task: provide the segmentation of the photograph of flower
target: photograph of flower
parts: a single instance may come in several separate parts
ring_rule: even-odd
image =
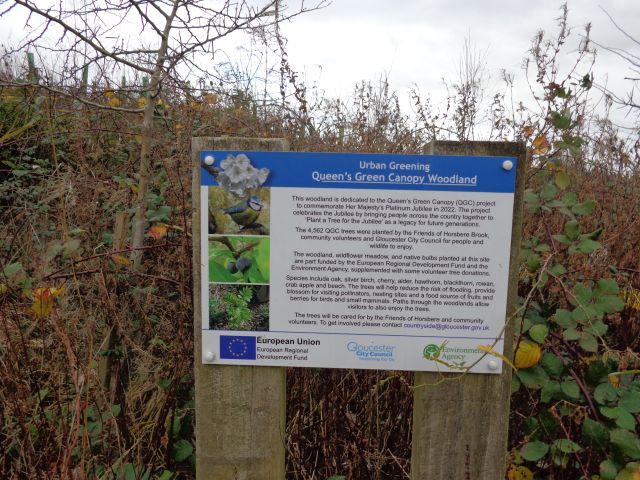
[[[270,241],[269,237],[241,236],[218,236],[209,238],[209,282],[222,283],[240,283],[263,284],[269,283],[269,273]]]
[[[217,284],[210,286],[209,305],[209,329],[220,330],[238,330],[269,331],[269,285],[254,286],[240,285],[223,285]]]
[[[246,235],[269,235],[269,188],[261,188],[268,178],[270,170],[266,168],[255,168],[247,155],[241,153],[236,155],[228,154],[225,159],[218,163],[214,155],[209,155],[204,158],[201,164],[204,169],[214,177],[219,186],[209,188],[208,229],[208,234],[234,234],[238,233]]]

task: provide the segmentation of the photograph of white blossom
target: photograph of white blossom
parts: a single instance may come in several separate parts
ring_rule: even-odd
[[[269,235],[269,222],[270,214],[269,209],[270,189],[262,186],[266,181],[270,173],[268,168],[256,168],[247,155],[241,153],[236,155],[228,154],[222,159],[217,159],[212,155],[206,156],[202,162],[202,167],[215,178],[218,186],[209,188],[208,217],[208,234],[213,235],[220,234]]]

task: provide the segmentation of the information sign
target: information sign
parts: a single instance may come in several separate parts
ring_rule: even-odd
[[[502,353],[506,308],[513,207],[517,158],[489,157],[280,152],[201,151],[202,255],[203,363],[222,364],[440,371],[467,370],[476,373],[500,373],[502,361],[484,352]]]

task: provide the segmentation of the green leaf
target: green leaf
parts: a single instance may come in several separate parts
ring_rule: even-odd
[[[568,149],[573,156],[580,154],[581,147],[585,142],[584,138],[566,135],[565,134],[562,141],[556,142],[555,143],[556,148],[563,149]]]
[[[615,480],[618,472],[618,467],[613,461],[609,460],[605,460],[601,462],[599,468],[600,472],[601,480]]]
[[[582,283],[577,283],[574,288],[574,294],[579,303],[583,305],[587,305],[590,301],[593,295],[592,289]]]
[[[605,295],[617,295],[619,292],[619,288],[617,282],[613,279],[607,278],[598,280],[596,287],[594,292],[596,296]]]
[[[620,410],[618,417],[615,420],[617,426],[631,431],[635,431],[636,423],[635,417],[631,414],[619,406]]]
[[[595,399],[599,404],[603,405],[614,402],[619,398],[616,391],[610,383],[605,382],[598,385],[595,389],[593,395]]]
[[[566,207],[566,203],[565,203],[561,200],[556,199],[546,203],[546,206],[552,208],[557,208],[561,211],[563,210],[567,210]],[[571,217],[574,215],[569,212]]]
[[[545,183],[543,187],[541,188],[540,193],[541,198],[545,200],[549,200],[556,196],[557,192],[557,189],[555,185],[551,183]]]
[[[617,296],[613,295],[606,295],[598,298],[596,303],[594,306],[597,310],[603,313],[614,313],[623,309],[625,305],[624,300]]]
[[[601,244],[599,242],[586,238],[581,240],[577,246],[578,251],[587,254],[597,250],[601,248]]]
[[[580,397],[580,391],[578,386],[575,380],[568,380],[564,381],[560,384],[562,392],[569,398],[573,400],[578,400]]]
[[[562,264],[556,263],[558,264],[553,265],[549,270],[550,273],[558,277],[566,273],[566,269]]]
[[[167,470],[164,470],[162,474],[158,477],[158,480],[170,480],[172,479],[174,475],[171,471]]]
[[[566,205],[570,207],[574,206],[577,202],[577,197],[575,193],[573,192],[569,192],[562,196],[562,202]]]
[[[181,462],[185,460],[192,455],[193,451],[193,447],[191,443],[185,439],[181,439],[173,444],[172,451],[172,455],[173,459],[177,462]]]
[[[569,439],[558,439],[553,442],[553,446],[562,452],[567,454],[579,452],[582,448],[578,444],[574,442]]]
[[[534,213],[540,208],[540,199],[538,195],[532,189],[528,189],[524,191],[523,199],[524,201]]]
[[[553,239],[557,241],[559,243],[566,245],[570,245],[572,242],[571,238],[570,240],[566,235],[562,235],[558,234],[557,235],[553,235]]]
[[[618,405],[623,408],[627,411],[632,413],[636,413],[640,412],[640,392],[636,390],[628,390],[622,394]]]
[[[562,396],[562,391],[559,383],[554,381],[550,381],[545,383],[541,390],[540,397],[541,402],[545,403],[549,403],[552,399],[560,399]]]
[[[512,376],[511,385],[511,393],[512,395],[518,391],[520,389],[521,383],[519,379],[516,375],[514,375]]]
[[[635,418],[629,412],[624,409],[620,407],[608,407],[604,406],[599,408],[602,415],[615,421],[616,425],[621,428],[632,431],[635,430]]]
[[[577,323],[568,310],[563,309],[559,309],[555,311],[554,319],[557,324],[564,328],[576,328]]]
[[[539,344],[543,344],[547,335],[548,335],[549,330],[547,326],[542,324],[538,324],[531,327],[528,333],[531,338]]]
[[[520,370],[516,373],[519,377],[521,382],[527,387],[533,389],[539,389],[543,387],[549,380],[548,376],[544,369],[540,365],[533,366],[535,367]]]
[[[602,318],[602,314],[601,310],[594,305],[587,305],[586,303],[582,303],[576,308],[571,312],[572,316],[575,321],[580,323],[584,325],[589,325],[594,321],[598,320]]]
[[[346,480],[346,477],[341,475],[335,475],[330,477],[326,480]]]
[[[640,441],[634,432],[622,429],[615,429],[610,432],[610,438],[611,444],[615,446],[622,454],[633,460],[640,459]]]
[[[528,443],[522,448],[520,453],[525,460],[532,461],[534,462],[539,460],[547,454],[549,450],[549,445],[543,442],[539,441],[533,441]]]
[[[530,253],[526,258],[526,265],[529,272],[534,273],[540,268],[541,264],[541,258],[538,254]]]
[[[162,205],[155,209],[149,209],[146,214],[147,220],[150,223],[170,222],[171,207],[166,205]]]
[[[604,335],[607,331],[608,330],[608,326],[601,320],[596,320],[586,327],[585,326],[585,331],[587,331],[591,333],[596,336],[600,336]]]
[[[578,340],[581,338],[581,334],[573,327],[572,327],[565,329],[563,332],[563,339],[567,341],[573,341]]]
[[[557,376],[561,375],[564,370],[564,366],[561,360],[552,353],[546,352],[542,355],[541,364],[543,367],[550,375]]]
[[[588,238],[592,240],[598,240],[603,232],[605,228],[601,227],[594,231],[583,235],[584,238]]]
[[[606,449],[609,439],[609,432],[607,428],[599,422],[595,421],[590,418],[586,418],[582,425],[582,437],[591,445],[602,450]]]
[[[578,222],[574,220],[572,220],[565,223],[564,230],[566,237],[571,240],[576,240],[578,237],[580,233],[580,227]]]
[[[587,201],[577,204],[572,207],[572,212],[577,215],[587,215],[592,214],[595,209],[597,203],[593,200],[587,200]]]
[[[598,349],[598,343],[596,338],[592,335],[588,333],[582,332],[580,335],[579,344],[582,349],[588,352],[595,353]]]
[[[537,245],[534,250],[537,252],[547,252],[551,250],[551,247],[546,243],[542,243],[538,245]]]
[[[563,170],[556,172],[555,179],[555,183],[558,187],[559,188],[563,190],[569,186],[570,182],[570,178],[567,172]]]
[[[571,126],[571,118],[565,114],[558,112],[551,112],[551,121],[554,127],[561,129],[569,129]]]
[[[564,99],[568,99],[572,97],[571,89],[567,90],[562,86],[558,86],[552,91],[552,95],[555,97],[563,98]],[[570,115],[569,110],[570,109],[567,109],[563,110],[563,115]]]

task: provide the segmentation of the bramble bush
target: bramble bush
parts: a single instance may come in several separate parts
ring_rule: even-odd
[[[466,107],[455,103],[471,101],[480,119],[480,105],[461,95],[442,113],[434,113],[415,96],[416,116],[406,116],[388,82],[358,84],[351,101],[321,99],[306,105],[302,116],[291,103],[268,102],[243,85],[214,87],[206,82],[161,91],[154,120],[153,171],[143,270],[132,269],[127,245],[120,249],[114,218],[123,213],[130,220],[138,187],[137,166],[141,116],[81,106],[69,98],[35,87],[0,87],[0,328],[0,477],[5,478],[101,478],[105,479],[194,478],[192,293],[190,222],[190,136],[234,135],[289,138],[294,151],[420,152],[433,139],[457,139],[453,122]],[[555,45],[537,36],[530,58],[539,113],[520,106],[510,113],[504,96],[497,96],[491,106],[492,140],[527,141],[533,155],[528,171],[516,338],[517,350],[511,411],[508,478],[623,480],[638,477],[640,456],[637,421],[640,410],[640,332],[638,292],[639,215],[638,144],[624,140],[607,119],[595,119],[588,108],[594,81],[590,69],[581,67],[559,79],[558,54],[569,32],[563,27]],[[302,480],[329,478],[407,478],[411,453],[412,373],[394,372],[293,369],[288,372],[287,435],[287,478]],[[217,305],[238,329],[269,315],[255,300],[259,293],[241,289],[222,296]],[[91,101],[114,107],[144,104],[132,80],[126,92],[114,91],[105,78],[96,78],[88,92]],[[586,43],[578,55],[591,55]]]

